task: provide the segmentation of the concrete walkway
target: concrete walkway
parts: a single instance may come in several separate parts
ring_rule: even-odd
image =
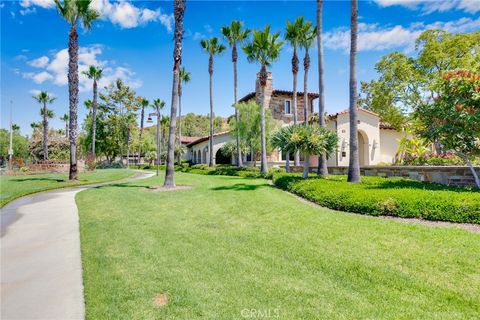
[[[78,211],[75,202],[75,196],[78,192],[94,186],[82,186],[44,192],[26,196],[11,202],[1,209],[0,219],[1,233],[1,241],[0,245],[1,253],[1,320],[14,319],[85,319],[84,304]],[[151,177],[153,173],[138,172],[135,177],[120,181],[124,182]]]

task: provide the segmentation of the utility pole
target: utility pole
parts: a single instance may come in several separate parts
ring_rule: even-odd
[[[9,146],[8,153],[10,169],[13,169],[12,165],[13,155],[13,124],[12,124],[13,102],[14,101],[10,100],[10,127]]]

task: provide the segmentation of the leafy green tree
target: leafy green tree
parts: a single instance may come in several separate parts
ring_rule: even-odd
[[[201,40],[201,46],[205,52],[209,55],[209,62],[208,66],[209,80],[210,106],[210,126],[209,149],[209,167],[213,166],[213,142],[214,128],[213,121],[214,117],[213,106],[213,86],[212,81],[214,68],[213,61],[214,63],[213,56],[222,54],[226,48],[216,37],[209,39],[205,39]]]
[[[95,160],[96,156],[95,144],[96,142],[96,127],[97,105],[98,87],[97,81],[101,79],[103,70],[99,67],[94,67],[96,66],[90,65],[88,70],[81,72],[89,78],[93,80],[93,89],[92,112],[92,123],[93,121],[92,128],[93,132],[92,133],[92,151],[93,157]]]
[[[253,37],[252,41],[242,48],[247,56],[247,60],[250,62],[258,62],[261,66],[259,76],[259,81],[262,92],[262,101],[260,109],[261,124],[260,126],[261,130],[260,134],[261,140],[261,173],[268,173],[267,154],[265,111],[266,107],[265,92],[265,88],[268,76],[267,70],[267,66],[270,66],[273,62],[279,58],[281,49],[283,42],[279,40],[280,33],[279,32],[271,34],[270,30],[270,26],[266,26],[263,30],[257,30],[253,31]]]
[[[458,70],[446,73],[436,84],[435,89],[439,94],[433,98],[431,102],[420,105],[414,112],[414,117],[420,122],[421,126],[417,129],[417,133],[431,142],[436,141],[440,142],[444,149],[455,152],[469,166],[478,188],[480,188],[480,179],[471,162],[472,158],[480,155],[480,73],[466,70]]]
[[[323,153],[328,155],[336,150],[338,138],[336,133],[319,126],[315,125],[300,124],[294,125],[295,124],[282,128],[275,132],[272,138],[272,145],[275,147],[287,152],[294,152],[299,151],[304,155],[303,172],[303,178],[307,178],[309,171],[309,159],[310,155],[315,155]]]
[[[43,106],[40,113],[43,119],[43,160],[49,160],[48,149],[48,119],[53,117],[53,112],[47,108],[47,105],[52,103],[56,98],[51,96],[47,91],[43,91],[32,97]]]
[[[150,103],[149,102],[146,98],[141,97],[137,97],[137,101],[140,109],[141,110],[140,123],[139,143],[138,144],[138,151],[137,166],[140,162],[141,155],[142,149],[142,142],[144,127],[144,125],[145,107],[148,107]]]
[[[13,130],[12,138],[13,156],[15,157],[19,157],[24,159],[28,158],[29,154],[28,149],[28,139],[26,136],[22,136],[19,130]],[[4,159],[8,159],[8,153],[10,132],[5,129],[0,129],[0,158]]]
[[[182,43],[184,30],[183,29],[183,22],[186,5],[186,0],[174,0],[174,20],[175,20],[173,62],[173,78],[172,97],[170,115],[170,125],[168,139],[168,143],[166,167],[166,172],[164,184],[164,188],[175,188],[174,173],[174,160],[176,124],[178,89],[180,79],[179,75],[182,57]]]
[[[77,25],[80,19],[85,30],[90,30],[93,21],[99,18],[99,14],[94,10],[90,8],[92,0],[84,0],[80,1],[74,0],[54,0],[59,13],[70,25],[68,51],[69,56],[68,71],[69,103],[69,120],[70,160],[69,180],[76,180],[78,175],[77,164],[76,146],[77,142],[77,119],[78,97],[79,86],[78,71],[78,52],[79,48],[78,41]]]
[[[49,160],[59,160],[66,161],[69,157],[69,142],[65,135],[57,130],[51,129],[48,132],[48,140]],[[43,135],[38,132],[34,133],[29,141],[28,146],[29,153],[33,158],[38,159],[44,159]]]
[[[234,99],[235,117],[236,121],[239,121],[238,117],[238,113],[236,107],[238,101],[237,94],[238,81],[237,76],[237,62],[238,58],[237,45],[238,44],[242,45],[246,41],[251,31],[247,29],[243,29],[243,22],[233,20],[230,26],[225,26],[221,28],[221,32],[224,37],[228,42],[232,50],[232,57],[234,80]],[[242,166],[242,161],[240,141],[240,137],[237,131],[236,133],[236,162],[238,166]]]

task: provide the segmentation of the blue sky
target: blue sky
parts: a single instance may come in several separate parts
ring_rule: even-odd
[[[66,83],[68,24],[58,16],[51,0],[22,0],[18,1],[0,1],[1,19],[1,128],[8,128],[10,100],[13,100],[14,122],[20,125],[23,133],[31,133],[29,123],[40,120],[39,105],[30,97],[38,90],[47,90],[58,98],[51,107],[57,116],[51,122],[53,127],[64,128],[58,117],[68,111],[68,89]],[[135,88],[136,92],[148,99],[161,98],[170,104],[172,57],[173,5],[171,1],[130,1],[94,0],[95,7],[102,15],[102,19],[95,23],[91,31],[80,30],[80,69],[90,64],[100,65],[105,69],[102,86],[119,77]],[[369,80],[376,77],[374,66],[380,57],[389,52],[398,51],[414,54],[414,39],[425,29],[440,28],[453,32],[467,32],[480,29],[480,0],[453,0],[435,1],[413,0],[372,0],[359,2],[360,26],[358,64],[358,80]],[[263,28],[268,23],[274,31],[284,32],[286,21],[302,16],[315,22],[316,1],[187,1],[183,64],[192,74],[192,81],[184,88],[183,111],[206,114],[209,108],[207,55],[202,52],[199,43],[201,39],[220,35],[220,27],[234,20],[242,20],[249,29]],[[328,113],[339,111],[348,107],[348,91],[349,1],[324,1],[324,26],[326,105]],[[214,108],[217,115],[226,116],[232,114],[233,81],[230,51],[215,59],[214,86]],[[280,59],[271,66],[274,89],[291,90],[292,80],[290,64],[292,50],[285,45]],[[255,75],[260,66],[248,63],[241,52],[239,59],[239,97],[254,90]],[[83,120],[86,112],[82,101],[91,98],[91,83],[82,77],[80,83],[79,122]],[[318,91],[316,49],[311,51],[312,63],[309,80],[309,91]],[[299,75],[299,89],[303,88],[303,70]]]

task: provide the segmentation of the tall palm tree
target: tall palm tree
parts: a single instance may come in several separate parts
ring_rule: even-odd
[[[159,99],[155,99],[154,98],[152,107],[155,109],[157,116],[156,137],[157,154],[156,158],[157,160],[157,164],[161,164],[161,149],[162,145],[161,134],[161,111],[164,107],[165,106],[165,102]]]
[[[47,107],[47,104],[51,104],[56,98],[51,96],[47,91],[41,91],[41,92],[34,96],[33,97],[35,100],[39,102],[42,106],[42,108],[40,114],[42,115],[43,119],[43,154],[44,160],[48,160],[48,127],[49,111]]]
[[[208,73],[209,71],[209,82],[210,104],[210,126],[209,149],[209,167],[213,166],[213,145],[214,125],[213,121],[214,117],[213,110],[213,86],[212,82],[214,66],[213,63],[213,57],[220,54],[225,51],[226,47],[220,43],[218,38],[214,37],[210,39],[205,39],[201,40],[201,46],[204,50],[209,56]]]
[[[350,133],[349,163],[348,176],[348,182],[360,182],[359,150],[358,149],[358,129],[357,122],[358,118],[357,99],[357,90],[356,67],[357,40],[358,34],[358,4],[357,0],[351,0],[351,30],[350,53],[350,77],[349,86],[350,88],[349,93],[350,99],[349,103]]]
[[[238,84],[237,73],[237,62],[238,58],[237,45],[238,44],[242,45],[246,40],[250,32],[248,29],[242,30],[243,22],[239,21],[232,21],[231,26],[225,26],[221,28],[221,32],[224,37],[228,42],[232,50],[232,59],[234,75],[234,99],[235,117],[237,124],[239,121],[239,115],[237,109],[237,104],[238,100],[237,95],[237,88]],[[238,166],[242,166],[242,157],[240,143],[240,137],[239,132],[236,132],[236,161]]]
[[[283,42],[279,40],[280,32],[271,34],[269,24],[262,30],[257,30],[253,31],[253,38],[251,42],[246,45],[243,49],[247,56],[247,60],[250,62],[258,62],[261,66],[259,76],[259,81],[262,93],[262,101],[260,110],[261,120],[261,173],[268,173],[265,126],[265,111],[266,105],[265,92],[265,88],[268,77],[267,68],[271,63],[279,58],[281,49]]]
[[[181,118],[182,114],[181,110],[182,104],[182,85],[190,82],[191,80],[191,75],[183,66],[180,70],[179,75],[178,99],[178,111],[179,117],[178,122],[179,120],[178,127],[178,141],[180,148],[181,146],[182,130],[182,123]],[[179,157],[178,162],[180,165],[181,160]]]
[[[174,0],[174,17],[175,21],[174,42],[174,49],[173,56],[174,60],[173,71],[173,77],[172,98],[170,116],[170,123],[168,143],[166,167],[166,173],[164,185],[165,188],[171,188],[175,187],[174,176],[174,161],[175,141],[176,125],[177,105],[179,78],[179,74],[182,57],[182,43],[184,30],[183,29],[183,21],[186,5],[186,0]]]
[[[292,63],[293,87],[293,99],[292,103],[293,115],[293,121],[295,125],[298,123],[297,104],[297,78],[299,67],[299,61],[297,53],[297,49],[301,42],[301,33],[303,29],[304,25],[304,17],[298,17],[294,23],[287,21],[285,40],[289,43],[293,50]],[[296,151],[294,158],[294,165],[299,167],[299,155]],[[289,162],[289,155],[287,152],[287,162]]]
[[[308,73],[310,66],[310,62],[309,49],[313,46],[316,35],[316,29],[310,21],[306,21],[304,25],[301,32],[301,38],[300,45],[305,51],[303,63],[304,67],[304,122],[307,123],[308,121],[309,110],[308,89]]]
[[[318,122],[321,127],[326,127],[325,118],[325,108],[324,85],[324,76],[323,53],[322,33],[323,15],[323,0],[317,0],[317,40],[318,52],[317,50],[318,58],[319,87],[319,101]],[[319,155],[319,160],[317,172],[320,175],[328,175],[327,161],[326,154],[323,153]]]
[[[144,125],[144,113],[145,107],[148,107],[149,105],[149,101],[145,98],[140,98],[139,96],[139,102],[141,110],[140,128],[139,139],[139,148],[137,161],[137,165],[139,165],[140,161],[141,154],[142,148],[142,141]]]
[[[91,0],[84,0],[80,1],[72,0],[54,0],[57,8],[60,14],[70,25],[68,49],[69,58],[68,67],[69,106],[69,121],[70,161],[69,180],[76,180],[78,175],[76,150],[77,130],[77,115],[79,82],[78,67],[78,53],[79,47],[78,42],[77,23],[81,20],[83,26],[87,31],[91,28],[93,21],[99,18],[99,14],[94,10],[90,8]]]
[[[97,105],[97,94],[98,96],[97,87],[97,82],[102,76],[102,72],[103,70],[99,67],[89,66],[88,70],[81,72],[89,78],[93,80],[93,85],[92,116],[92,150],[93,158],[96,159],[96,151],[95,147],[96,139],[96,127]]]
[[[59,118],[61,121],[65,122],[65,134],[68,139],[68,124],[69,118],[68,114],[65,114]]]

